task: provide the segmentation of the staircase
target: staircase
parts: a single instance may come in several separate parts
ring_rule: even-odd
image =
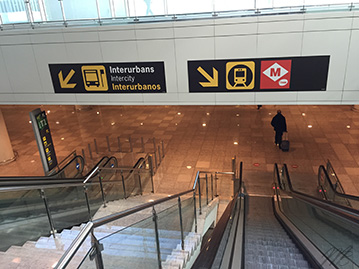
[[[296,268],[311,268],[309,264],[305,259],[296,246],[276,219],[273,213],[272,201],[270,197],[265,197],[249,196],[246,221],[245,226],[245,269],[270,268],[279,268],[283,269]]]
[[[150,219],[138,222],[129,227],[124,219],[125,225],[120,226],[120,222],[109,225],[102,226],[95,229],[95,235],[105,249],[101,252],[103,259],[105,268],[158,268],[157,252],[157,248],[154,229],[151,217]],[[79,233],[83,225],[66,229],[61,232],[56,234],[56,238],[51,237],[41,237],[36,241],[28,241],[21,246],[12,246],[4,252],[0,252],[0,260],[1,268],[7,269],[8,268],[52,268],[70,245]],[[162,268],[183,268],[194,252],[199,247],[201,236],[195,233],[185,233],[185,241],[184,250],[181,249],[180,231],[165,230],[165,227],[159,227],[160,245]],[[95,268],[94,260],[90,260],[87,254],[91,246],[90,238],[87,238],[85,242],[67,268],[77,268],[85,256],[86,258],[79,268]],[[109,203],[107,207],[103,209],[105,212],[99,211],[97,215],[107,214],[110,211],[124,207],[124,201],[120,203],[116,202]],[[127,201],[130,208],[137,203],[141,203],[150,198],[157,198],[158,194],[154,197],[144,195],[144,197],[133,197]],[[146,214],[142,214],[140,218],[151,216],[151,211]]]

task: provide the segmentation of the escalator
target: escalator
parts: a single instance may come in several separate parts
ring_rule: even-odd
[[[248,195],[245,188],[245,181],[240,183],[241,187],[237,194],[229,205],[213,232],[212,237],[205,243],[200,254],[192,268],[359,268],[359,211],[328,201],[323,200],[291,189],[291,183],[287,168],[284,164],[281,175],[276,164],[274,174],[273,196],[261,195]]]
[[[62,168],[59,172],[63,175],[76,175],[76,178],[59,178],[59,173],[49,177],[9,177],[0,179],[0,236],[2,239],[0,242],[0,250],[4,251],[12,245],[20,245],[29,240],[35,240],[41,236],[46,235],[53,234],[66,228],[86,222],[91,219],[101,205],[105,205],[108,201],[125,198],[139,193],[129,186],[138,186],[131,181],[138,177],[141,168],[146,169],[146,174],[150,173],[148,168],[145,164],[145,160],[142,158],[132,167],[128,169],[120,169],[120,179],[117,173],[117,159],[114,157],[104,157],[84,176],[80,176],[80,173],[74,172],[68,167],[74,167],[77,171],[78,163],[66,166],[66,173]],[[127,187],[127,193],[123,190]]]

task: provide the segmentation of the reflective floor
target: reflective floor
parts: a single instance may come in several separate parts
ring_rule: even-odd
[[[74,150],[80,155],[83,149],[87,163],[92,163],[105,155],[114,155],[121,159],[120,165],[132,165],[145,148],[145,152],[154,152],[154,138],[157,147],[164,143],[165,157],[155,178],[155,189],[157,193],[174,193],[191,188],[197,170],[231,171],[231,158],[236,155],[237,159],[244,162],[244,172],[272,172],[274,163],[286,163],[291,173],[299,178],[309,177],[315,181],[319,164],[325,164],[329,158],[347,193],[359,195],[359,113],[352,110],[352,106],[264,106],[258,110],[256,106],[102,106],[82,107],[81,111],[72,106],[39,106],[42,110],[47,110],[49,123],[57,156],[60,161]],[[0,176],[21,175],[44,175],[31,124],[29,122],[29,112],[38,106],[0,106],[5,120],[12,145],[18,157],[15,162],[0,166]],[[280,108],[287,121],[290,144],[290,152],[282,152],[274,143],[274,131],[269,122]],[[110,143],[110,152],[106,139],[107,135]],[[95,149],[94,138],[96,140],[98,155]],[[122,153],[119,153],[118,137]],[[89,153],[89,144],[91,149],[92,160]],[[130,139],[132,143],[132,153],[130,146]]]

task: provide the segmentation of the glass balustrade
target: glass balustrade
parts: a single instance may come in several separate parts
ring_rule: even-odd
[[[236,16],[286,13],[309,12],[336,11],[342,11],[358,9],[359,4],[341,0],[294,0],[290,2],[282,0],[249,0],[245,1],[227,0],[199,0],[195,1],[185,0],[180,1],[174,0],[80,0],[73,1],[69,0],[52,1],[50,0],[30,0],[29,2],[21,0],[4,0],[0,2],[0,8],[1,24],[31,23],[31,24],[43,22],[63,22],[83,25],[89,23],[110,23],[115,20],[118,23],[127,23],[133,21],[133,18],[140,18],[145,21],[153,21],[180,17],[184,19],[212,17],[212,15],[219,16]],[[127,19],[132,17],[132,21]]]

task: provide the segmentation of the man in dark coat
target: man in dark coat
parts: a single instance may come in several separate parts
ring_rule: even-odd
[[[277,113],[273,118],[271,122],[271,124],[274,128],[275,132],[275,144],[280,147],[282,140],[282,138],[283,132],[287,132],[286,120],[284,116],[281,114],[281,110],[277,110]]]

